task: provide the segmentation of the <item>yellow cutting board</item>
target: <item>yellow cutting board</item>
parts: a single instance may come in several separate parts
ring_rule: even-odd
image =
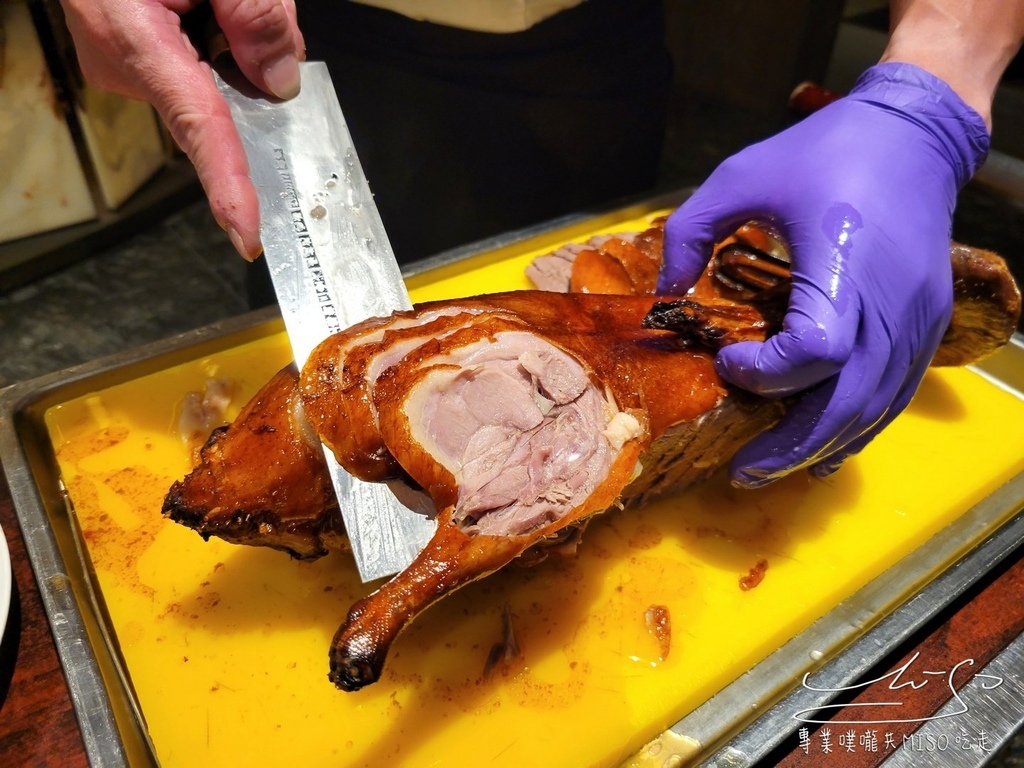
[[[51,407],[45,417],[106,610],[156,756],[162,766],[614,766],[1024,469],[1024,401],[968,370],[931,370],[911,406],[870,446],[827,480],[813,480],[801,472],[760,491],[736,491],[721,477],[632,513],[607,513],[589,525],[576,560],[546,562],[532,569],[513,567],[467,587],[432,608],[398,638],[380,682],[356,693],[341,693],[327,681],[327,648],[349,605],[375,585],[361,585],[352,562],[340,555],[302,564],[278,552],[209,541],[159,516],[163,494],[189,470],[189,453],[175,428],[184,393],[201,389],[209,377],[231,377],[239,387],[229,417],[290,357],[284,335],[276,334]],[[535,251],[493,254],[412,278],[409,282],[415,301],[525,287],[524,266],[551,243],[533,243]],[[521,653],[484,672],[508,611]],[[667,608],[671,623],[668,654],[644,624],[650,606]],[[761,563],[768,565],[759,584],[744,590],[743,581]],[[646,218],[602,229],[634,229],[646,224]]]

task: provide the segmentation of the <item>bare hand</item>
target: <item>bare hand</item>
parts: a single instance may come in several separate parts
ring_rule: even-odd
[[[215,86],[209,64],[200,60],[197,50],[182,29],[181,16],[199,5],[203,0],[61,0],[85,78],[97,87],[151,103],[168,127],[173,138],[194,164],[217,223],[227,232],[236,249],[250,261],[261,253],[258,204],[244,151],[227,106]],[[300,90],[298,61],[304,58],[304,43],[297,25],[294,0],[210,0],[214,15],[243,74],[263,91],[281,98],[292,98]]]

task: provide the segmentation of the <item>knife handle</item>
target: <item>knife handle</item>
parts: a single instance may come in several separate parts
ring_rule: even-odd
[[[199,54],[200,59],[208,62],[216,67],[225,66],[233,66],[234,62],[226,36],[221,29],[209,3],[200,3],[193,9],[182,15],[182,27]]]

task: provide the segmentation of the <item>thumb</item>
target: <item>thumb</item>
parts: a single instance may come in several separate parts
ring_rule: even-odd
[[[266,93],[285,99],[294,97],[300,89],[299,61],[305,57],[304,41],[297,25],[294,0],[211,0],[217,22],[229,45],[233,58],[246,78]]]

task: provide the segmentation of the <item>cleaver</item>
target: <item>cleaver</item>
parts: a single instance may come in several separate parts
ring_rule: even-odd
[[[215,74],[218,88],[228,104],[246,154],[259,201],[264,252],[296,363],[301,368],[313,348],[329,335],[365,319],[411,308],[411,302],[350,135],[325,63],[304,61],[301,66],[301,92],[292,100],[282,101],[261,93],[234,68],[221,66]],[[427,497],[401,490],[403,502],[396,495],[397,485],[363,482],[344,471],[328,448],[322,446],[359,573],[364,582],[396,574],[410,563],[434,533],[433,509]]]

